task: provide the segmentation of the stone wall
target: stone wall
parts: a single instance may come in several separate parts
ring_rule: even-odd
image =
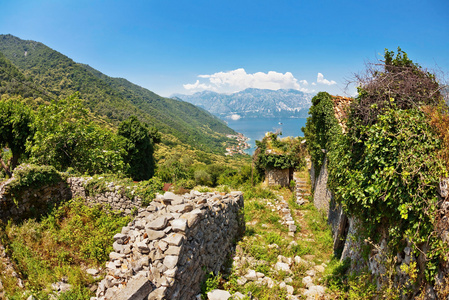
[[[314,204],[317,209],[327,214],[329,213],[329,208],[332,197],[331,193],[327,187],[328,177],[327,161],[327,157],[325,155],[320,172],[314,183],[315,183],[314,188]]]
[[[270,169],[266,171],[265,176],[265,183],[269,186],[279,185],[282,186],[289,186],[292,176],[293,172],[289,169]]]
[[[71,191],[66,182],[64,181],[50,185],[46,185],[41,187],[31,188],[22,191],[16,195],[12,195],[6,191],[7,185],[13,180],[9,180],[1,185],[0,190],[0,219],[6,222],[6,221],[10,219],[17,221],[31,217],[35,218],[48,211],[48,208],[54,204],[64,200],[67,200],[71,198]]]
[[[97,299],[193,299],[200,291],[200,286],[206,271],[218,273],[234,249],[236,240],[244,232],[243,205],[243,197],[241,192],[233,192],[229,194],[192,192],[183,196],[167,193],[160,195],[146,208],[141,207],[141,198],[130,199],[121,193],[122,187],[110,183],[106,191],[91,196],[83,185],[90,178],[70,178],[65,181],[48,186],[26,190],[13,197],[4,193],[7,182],[0,185],[0,219],[23,219],[48,210],[49,205],[78,196],[86,199],[87,204],[108,204],[114,209],[130,213],[134,210],[138,212],[134,220],[118,234],[114,237],[113,252],[109,255],[110,261],[106,263],[107,276],[100,282],[97,292]]]
[[[92,179],[89,177],[72,177],[67,180],[70,187],[73,197],[80,197],[84,198],[89,205],[101,204],[102,205],[110,205],[113,210],[122,211],[126,214],[131,214],[132,211],[141,207],[142,205],[142,201],[139,197],[135,197],[131,199],[124,195],[121,190],[127,187],[122,187],[110,182],[107,187],[108,190],[100,193],[91,194],[84,186],[85,183]]]
[[[194,191],[181,197],[170,193],[158,197],[146,208],[139,209],[139,213],[133,221],[118,234],[114,238],[114,252],[110,253],[110,261],[106,264],[107,276],[100,282],[97,292],[98,299],[193,299],[200,293],[200,285],[206,272],[218,273],[227,259],[229,254],[233,252],[236,240],[244,230],[244,221],[241,213],[243,206],[243,197],[240,191],[225,195],[214,193],[201,193]]]

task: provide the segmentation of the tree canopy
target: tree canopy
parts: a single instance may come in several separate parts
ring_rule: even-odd
[[[96,124],[89,115],[89,111],[84,105],[78,94],[74,94],[68,98],[54,101],[48,106],[44,105],[39,108],[36,115],[36,119],[33,125],[35,132],[33,140],[28,142],[28,149],[34,161],[38,163],[51,165],[62,171],[72,168],[76,172],[84,174],[94,174],[106,172],[111,172],[120,173],[126,171],[126,165],[123,161],[123,157],[124,153],[122,140],[111,131]]]
[[[25,154],[26,146],[26,142],[32,137],[33,133],[32,127],[33,117],[32,111],[17,98],[4,98],[0,100],[0,154],[5,147],[9,148],[12,153],[11,159],[7,162],[5,162],[0,155],[0,161],[2,167],[9,176],[17,164],[21,156]]]
[[[154,175],[155,167],[155,163],[153,155],[155,144],[160,142],[161,136],[155,128],[150,128],[145,124],[140,122],[135,116],[131,116],[120,124],[117,134],[125,139],[125,145],[124,147],[126,151],[125,162],[129,164],[128,174],[135,180],[148,180]]]

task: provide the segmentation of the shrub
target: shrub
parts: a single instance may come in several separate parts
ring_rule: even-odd
[[[29,188],[38,188],[47,185],[53,184],[59,182],[64,181],[64,176],[60,173],[52,166],[40,166],[29,164],[23,164],[15,169],[14,174],[14,178],[7,186],[7,193],[16,194],[20,193],[21,190]]]

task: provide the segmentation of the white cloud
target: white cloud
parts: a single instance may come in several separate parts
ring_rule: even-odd
[[[188,90],[196,90],[194,91],[203,90],[216,90],[216,88],[215,87],[211,85],[207,85],[203,83],[200,83],[198,79],[194,84],[184,84],[183,87]]]
[[[330,80],[324,79],[324,75],[322,73],[318,73],[317,78],[317,83],[319,83],[327,85],[332,85],[337,84],[334,80],[328,81]]]
[[[197,76],[203,81],[198,80],[193,84],[183,84],[184,88],[191,91],[211,90],[221,92],[235,92],[250,88],[269,89],[273,90],[284,89],[295,89],[305,92],[309,92],[306,88],[301,87],[300,83],[304,86],[308,85],[307,81],[305,80],[298,81],[291,72],[281,73],[273,71],[269,71],[268,73],[258,72],[249,75],[242,67],[238,69],[226,72],[219,72],[208,75],[201,75]]]
[[[311,84],[314,86],[316,86],[316,83],[314,82]]]

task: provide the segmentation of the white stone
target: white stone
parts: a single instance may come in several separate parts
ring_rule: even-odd
[[[248,280],[244,277],[241,277],[237,279],[237,284],[240,285],[244,285],[247,281]]]
[[[248,269],[248,273],[244,276],[247,280],[251,281],[255,281],[257,280],[257,276],[256,271],[250,269],[249,271]]]
[[[145,252],[145,251],[149,251],[148,245],[144,242],[138,242],[136,245],[139,250]]]
[[[275,282],[269,277],[265,277],[264,279],[266,282],[269,289],[270,287],[270,289],[274,287],[275,286]]]
[[[314,270],[308,270],[307,272],[306,270],[306,275],[311,276],[309,277],[314,277],[316,275],[316,271]]]
[[[167,221],[168,221],[166,216],[163,216],[153,221],[146,225],[147,228],[154,230],[159,230],[164,229],[167,225]]]
[[[288,264],[284,263],[278,261],[275,265],[275,270],[279,271],[283,271],[289,273],[291,272],[290,268]]]
[[[302,279],[302,283],[308,288],[311,288],[309,287],[313,286],[313,279],[309,276],[307,276]]]
[[[185,219],[176,219],[172,221],[171,224],[173,231],[176,232],[180,231],[185,232],[187,227],[187,220]]]
[[[325,289],[323,286],[319,286],[312,286],[302,294],[307,297],[309,299],[317,299],[321,297],[325,293]]]
[[[300,264],[304,262],[305,262],[301,257],[297,256],[296,257],[295,255],[294,260],[296,264]]]
[[[241,294],[243,293],[237,292],[236,293],[232,295],[232,299],[237,300],[241,300],[245,298],[245,295]]]
[[[91,269],[87,269],[86,272],[86,273],[91,275],[94,276],[98,275],[99,271],[100,270],[89,268]]]
[[[169,255],[164,258],[163,265],[164,265],[169,269],[173,269],[176,265],[178,261],[178,256],[175,256]]]
[[[231,295],[228,291],[217,289],[216,289],[207,293],[208,300],[226,300],[230,298],[231,296]]]
[[[162,240],[168,243],[170,245],[179,246],[182,242],[184,238],[185,237],[181,234],[177,233],[174,233],[170,234],[165,238]]]
[[[126,256],[127,255],[114,252],[110,252],[112,253],[109,253],[109,259],[111,260],[122,259],[126,257]]]
[[[324,272],[325,268],[323,265],[318,265],[314,267],[315,270],[319,273],[320,273]]]

